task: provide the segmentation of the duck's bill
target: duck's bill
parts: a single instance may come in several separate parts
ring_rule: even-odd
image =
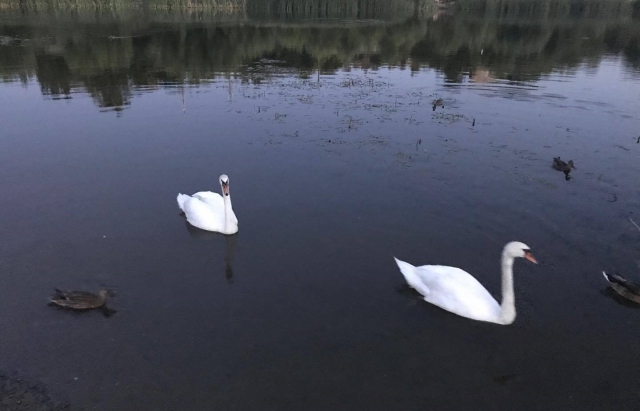
[[[535,264],[537,264],[538,263],[536,259],[534,257],[531,252],[527,251],[526,253],[525,251],[525,258],[531,262]]]
[[[229,196],[229,188],[228,184],[222,184],[222,191],[224,195],[225,196]]]

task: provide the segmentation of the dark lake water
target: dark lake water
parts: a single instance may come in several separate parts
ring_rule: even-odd
[[[633,11],[531,15],[461,12],[354,18],[138,12],[123,13],[31,12],[3,10],[0,19],[0,372],[35,381],[73,409],[100,410],[637,410],[640,393],[640,310],[612,298],[600,271],[616,271],[638,282],[640,275],[640,207],[640,23]],[[511,327],[474,322],[429,305],[406,290],[392,256],[417,264],[447,264],[467,269],[500,300],[500,251],[511,239],[528,243],[540,264],[515,264],[517,320]],[[218,175],[227,173],[240,233],[231,237],[192,230],[178,212],[176,194],[219,189]],[[107,319],[98,312],[76,314],[46,306],[54,288],[97,290],[105,286],[117,292],[108,305],[119,312]],[[576,162],[570,181],[550,166],[555,156]]]

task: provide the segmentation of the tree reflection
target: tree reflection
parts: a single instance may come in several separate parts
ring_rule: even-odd
[[[82,76],[81,82],[86,90],[92,97],[99,107],[121,107],[130,104],[131,95],[128,71],[124,70],[114,71],[106,70],[98,74]]]
[[[411,2],[415,7],[405,13],[403,20],[337,22],[333,20],[295,20],[316,9],[299,7],[289,14],[279,1],[270,3],[278,12],[272,15],[279,21],[268,23],[257,17],[255,7],[231,22],[212,19],[202,22],[185,12],[176,22],[176,15],[142,12],[120,16],[15,13],[7,12],[0,14],[0,80],[5,81],[37,79],[44,95],[69,96],[74,87],[83,87],[100,107],[122,107],[131,103],[132,89],[161,87],[166,84],[197,83],[234,74],[255,82],[273,73],[263,67],[293,68],[304,78],[318,71],[326,75],[348,67],[376,69],[382,66],[408,66],[415,71],[430,67],[443,73],[447,81],[460,82],[468,78],[475,82],[498,80],[533,81],[554,70],[572,69],[582,64],[597,65],[606,55],[620,55],[633,72],[640,74],[640,2],[592,1],[564,3],[560,1],[530,4],[506,1],[496,2],[474,0],[474,11],[441,12],[432,18],[419,7],[420,1]],[[376,16],[375,8],[347,8],[342,11],[346,18],[355,12],[371,18]],[[325,8],[324,15],[339,15],[339,10]],[[383,15],[389,15],[390,6],[386,3]]]
[[[69,96],[71,88],[71,80],[72,74],[63,56],[55,55],[40,54],[35,56],[36,64],[35,72],[43,94],[46,95],[48,94],[56,96],[63,95]]]

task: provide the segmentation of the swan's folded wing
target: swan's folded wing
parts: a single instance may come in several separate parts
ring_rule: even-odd
[[[469,273],[461,269],[456,267],[436,265],[425,265],[423,266],[416,267],[416,272],[423,282],[430,287],[445,288],[453,287],[458,288],[462,287],[467,288],[475,288],[479,286],[480,288],[484,289],[480,283]]]
[[[220,194],[208,191],[203,192],[194,193],[192,197],[197,198],[207,204],[217,209],[220,207],[224,208],[224,200]]]
[[[177,199],[178,204],[180,209],[184,211],[185,205],[186,202],[190,201],[192,197],[188,195],[182,194],[178,194]]]
[[[430,291],[420,276],[416,272],[418,268],[408,263],[398,259],[394,257],[397,265],[406,280],[408,285],[425,297],[430,293]]]
[[[204,201],[199,197],[194,196],[184,204],[184,211],[188,222],[194,226],[209,231],[221,231],[224,227],[224,207],[222,201],[220,207],[212,207],[209,203]]]
[[[426,266],[416,267],[416,273],[431,291],[426,300],[447,310],[466,317],[480,320],[484,320],[488,317],[498,315],[500,308],[497,302],[491,295],[472,275],[461,269],[455,267],[430,265]]]

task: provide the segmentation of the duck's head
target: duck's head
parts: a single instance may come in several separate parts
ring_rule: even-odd
[[[524,258],[532,262],[537,264],[537,260],[533,256],[530,247],[523,243],[519,242],[509,242],[504,248],[503,253],[513,258]]]
[[[219,177],[219,179],[222,191],[224,196],[229,196],[229,179],[227,175],[225,174],[224,174]]]

